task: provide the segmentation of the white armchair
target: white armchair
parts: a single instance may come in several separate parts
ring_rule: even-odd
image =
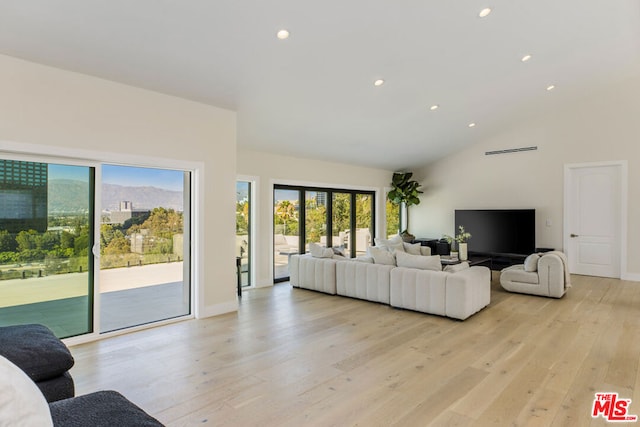
[[[557,298],[561,298],[571,286],[566,257],[562,252],[554,251],[540,254],[533,254],[527,257],[524,264],[510,266],[502,270],[500,277],[500,284],[506,290],[512,292],[544,296]]]

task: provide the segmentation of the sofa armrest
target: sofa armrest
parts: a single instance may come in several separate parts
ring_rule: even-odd
[[[480,266],[474,266],[467,269],[453,273],[447,273],[445,306],[446,316],[463,320],[490,304],[491,272],[488,267]]]
[[[330,294],[336,294],[336,266],[337,260],[332,258],[315,258],[308,254],[303,255],[292,255],[289,265],[290,277],[291,286],[314,290]]]
[[[564,276],[564,265],[562,259],[558,256],[554,254],[544,254],[538,261],[538,272],[540,285],[544,288],[548,290],[548,295],[551,297],[559,298],[563,296],[566,291]]]

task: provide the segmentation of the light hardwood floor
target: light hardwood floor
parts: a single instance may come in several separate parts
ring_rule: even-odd
[[[463,322],[409,311],[405,311],[374,303],[291,288],[288,283],[244,292],[239,312],[202,320],[193,320],[116,337],[71,348],[77,363],[72,371],[79,395],[101,389],[117,389],[168,426],[209,425],[232,426],[342,426],[507,425],[530,426],[564,425],[568,426],[607,425],[602,418],[591,420],[591,409],[595,392],[613,391],[632,400],[630,414],[640,414],[640,379],[637,374],[640,355],[640,283],[572,275],[573,287],[562,300],[507,293],[497,283],[498,273],[493,273],[491,306]]]

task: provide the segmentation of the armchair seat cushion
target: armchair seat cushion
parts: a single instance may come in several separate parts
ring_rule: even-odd
[[[501,274],[505,275],[504,276],[504,280],[533,284],[539,284],[539,276],[537,272],[529,272],[524,270],[524,265],[513,265],[502,270]]]

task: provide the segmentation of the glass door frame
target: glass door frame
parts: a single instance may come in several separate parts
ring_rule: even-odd
[[[326,225],[327,235],[325,236],[328,247],[332,247],[332,239],[333,215],[332,202],[334,193],[347,193],[351,195],[351,229],[356,230],[356,194],[363,194],[372,196],[371,205],[371,242],[373,242],[376,235],[376,213],[378,209],[377,191],[352,188],[342,188],[300,185],[273,183],[271,194],[271,208],[272,212],[275,200],[275,192],[278,190],[291,190],[299,192],[299,215],[298,248],[306,248],[306,213],[305,204],[307,191],[327,193],[327,221]],[[350,254],[348,255],[355,258],[356,252],[356,233],[350,233],[349,240]],[[271,263],[273,271],[272,278],[274,283],[288,281],[290,277],[284,277],[276,278],[275,273],[273,249],[272,250]],[[275,232],[274,223],[274,218],[272,213],[271,224],[271,235],[272,241]]]
[[[65,344],[71,346],[171,323],[199,317],[205,308],[203,304],[203,294],[204,260],[201,255],[204,249],[204,239],[198,237],[205,217],[204,206],[205,194],[203,184],[204,162],[189,161],[155,157],[129,155],[42,145],[18,143],[10,141],[0,141],[0,157],[10,160],[74,165],[94,168],[93,208],[94,212],[93,224],[94,228],[93,245],[91,249],[93,264],[93,281],[92,285],[93,306],[91,310],[93,317],[93,332],[64,339]],[[101,165],[105,163],[138,167],[163,168],[191,172],[190,203],[190,258],[189,267],[191,271],[190,296],[190,314],[183,316],[106,333],[99,333],[100,327],[99,263],[100,249],[100,213],[102,209],[100,184],[102,183]]]
[[[256,215],[259,210],[257,205],[259,186],[258,184],[259,178],[255,176],[237,175],[236,182],[240,181],[249,183],[249,226],[248,257],[249,261],[248,272],[248,281],[249,285],[245,288],[253,288],[257,287],[256,282],[256,264],[258,261],[255,242],[255,237],[257,232],[256,227]]]
[[[71,158],[50,156],[30,153],[18,153],[7,151],[0,151],[0,157],[3,159],[20,162],[33,162],[69,166],[85,167],[93,171],[93,177],[89,179],[89,185],[93,184],[93,188],[88,188],[89,204],[89,221],[94,229],[88,249],[88,282],[87,286],[89,331],[84,334],[64,338],[65,342],[75,341],[83,337],[98,335],[99,327],[99,288],[98,284],[99,268],[99,258],[96,257],[96,242],[100,241],[99,215],[95,214],[100,210],[100,204],[98,198],[100,194],[97,183],[100,178],[100,163],[88,160],[82,160]]]

